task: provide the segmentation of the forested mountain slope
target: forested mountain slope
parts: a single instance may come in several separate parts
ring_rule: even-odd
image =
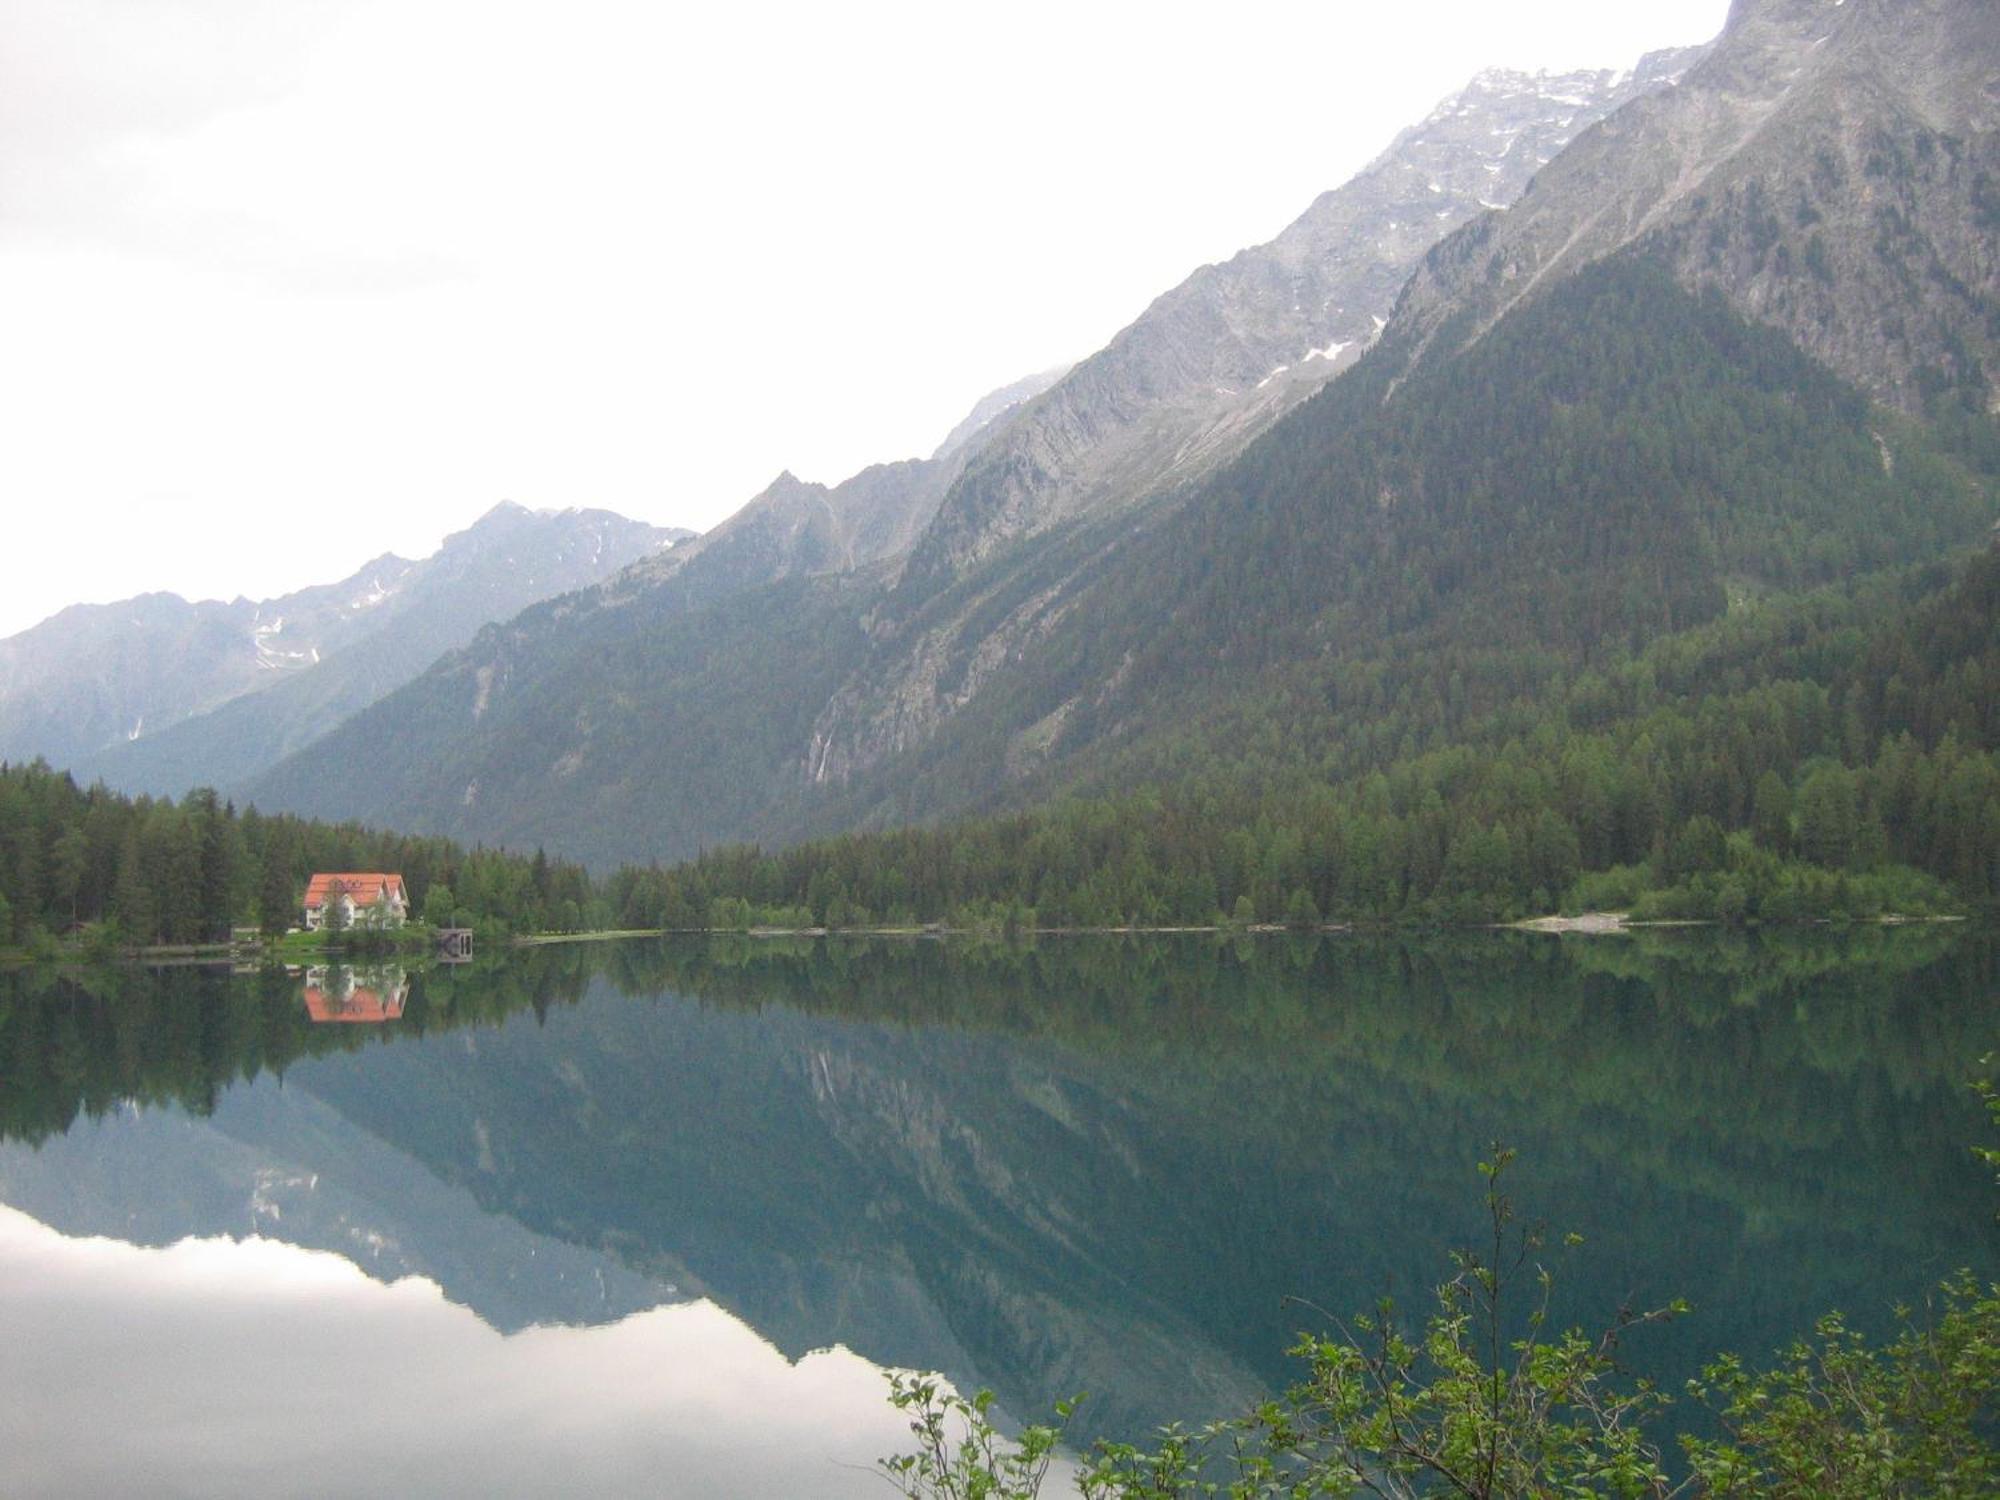
[[[1084,776],[1095,795],[1062,794],[1021,813],[808,842],[773,854],[738,846],[668,871],[624,870],[612,879],[608,901],[630,923],[725,927],[759,921],[838,926],[939,921],[994,927],[1351,921],[1492,921],[1555,909],[1636,908],[1643,916],[1777,921],[1992,910],[2000,895],[2000,547],[1951,568],[1932,565],[1874,575],[1866,585],[1762,597],[1710,622],[1578,671],[1559,657],[1467,652],[1400,679],[1391,662],[1365,662],[1229,704],[1231,716],[1138,741],[1162,774],[1135,790],[1130,774]],[[1223,757],[1208,742],[1234,735],[1242,742]]]
[[[881,577],[884,551],[929,517],[949,481],[1021,404],[1062,373],[1052,371],[1023,379],[982,398],[929,458],[872,466],[831,489],[784,474],[727,521],[676,551],[646,559],[597,588],[557,599],[482,633],[471,649],[439,661],[424,678],[248,786],[249,793],[271,806],[368,805],[367,816],[400,827],[477,826],[487,842],[568,844],[580,801],[588,820],[646,828],[675,827],[695,842],[735,838],[784,785],[794,748],[864,641],[852,622],[854,602]],[[393,750],[370,776],[341,761],[357,734]],[[556,766],[557,796],[539,792],[551,768],[543,750],[582,734],[593,748]],[[421,759],[400,751],[424,745]]]
[[[827,785],[850,785],[840,819],[904,821],[967,806],[969,786],[1015,801],[1010,781],[1064,782],[1121,745],[1115,779],[1153,780],[1239,757],[1279,733],[1284,702],[1320,705],[1299,752],[1332,772],[1389,760],[1453,730],[1484,701],[1718,616],[1735,596],[1829,582],[1974,542],[1993,518],[1994,452],[1952,451],[1934,432],[1879,412],[1774,332],[1746,323],[1716,297],[1694,298],[1651,261],[1626,257],[1588,269],[1459,356],[1409,367],[1394,340],[1258,444],[1168,522],[1134,539],[1081,528],[1007,576],[1005,606],[1033,609],[1034,650],[999,670],[941,736],[897,746],[895,718],[817,728],[815,769]],[[1385,736],[1386,716],[1416,702],[1425,719]],[[970,654],[940,665],[943,681],[981,670]]]
[[[1481,219],[1438,250],[1367,357],[1221,468],[1138,509],[1089,512],[963,560],[932,588],[865,572],[675,612],[636,593],[610,608],[526,616],[261,784],[259,794],[313,810],[412,822],[468,837],[538,838],[597,863],[679,857],[728,837],[777,840],[1034,804],[1067,792],[1230,784],[1239,811],[1268,785],[1343,787],[1459,744],[1489,721],[1533,737],[1567,710],[1568,688],[1667,641],[1808,591],[1951,554],[1981,539],[1993,519],[2000,454],[1978,368],[1929,384],[1927,401],[1894,402],[1894,361],[1829,369],[1760,298],[1778,270],[1723,256],[1713,278],[1689,275],[1684,244],[1732,244],[1741,202],[1719,192],[1676,199],[1682,233],[1599,235],[1608,207],[1658,188],[1664,152],[1711,183],[1715,132],[1727,125],[1729,160],[1756,164],[1767,196],[1810,181],[1817,159],[1782,149],[1804,108],[1840,116],[1845,140],[1890,130],[1929,85],[1908,71],[1948,47],[1960,49],[1945,80],[2000,74],[1987,8],[1964,0],[1903,11],[1853,0],[1836,50],[1807,25],[1841,7],[1745,0],[1722,39],[1680,87],[1649,95],[1585,135],[1534,182],[1520,208]],[[1855,327],[1957,329],[1971,350],[1987,313],[1930,271],[1896,283],[1856,315]],[[1915,149],[1879,175],[1878,202],[1921,196],[1927,223],[1971,224],[1983,210],[1978,173],[1926,172]],[[1508,261],[1456,288],[1445,273],[1512,234],[1595,250],[1547,258],[1530,295],[1505,294]],[[1821,210],[1820,254],[1832,268],[1880,264],[1877,220]],[[1983,92],[1950,85],[1956,145],[1932,149],[1970,163],[1992,146]],[[1881,57],[1884,78],[1804,71],[1808,54]],[[358,777],[343,746],[394,745],[395,771]],[[1741,99],[1791,68],[1816,81],[1804,94]],[[1581,150],[1599,191],[1551,187]],[[1592,845],[1583,866],[1631,857],[1638,835]],[[1799,783],[1806,749],[1766,766]],[[1446,803],[1466,788],[1448,778],[1431,788]],[[1776,656],[1753,679],[1790,680]]]

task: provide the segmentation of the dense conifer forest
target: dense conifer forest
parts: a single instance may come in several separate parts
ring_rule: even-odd
[[[496,925],[521,930],[575,930],[585,922],[592,887],[580,865],[483,849],[466,850],[444,839],[412,837],[238,809],[204,789],[180,799],[130,799],[37,764],[0,767],[0,943],[41,949],[62,935],[83,931],[112,945],[202,944],[227,940],[233,927],[253,925],[273,934],[299,924],[305,883],[314,871],[384,870],[403,874],[414,914],[439,925]]]
[[[1439,722],[1456,722],[1448,742],[1344,779],[1326,778],[1307,732],[1246,738],[1233,764],[1125,796],[1074,796],[1034,812],[823,840],[776,853],[736,846],[669,870],[621,870],[605,896],[624,924],[668,927],[946,922],[1055,926],[1497,919],[1566,908],[1623,907],[1643,916],[1762,920],[1937,913],[1990,906],[2000,883],[2000,549],[1950,568],[1932,565],[1877,576],[1866,583],[1756,601],[1573,676],[1550,674],[1541,691],[1459,719],[1449,702],[1483,695],[1453,671],[1440,697],[1370,712],[1365,677],[1343,692],[1393,744],[1421,742]]]

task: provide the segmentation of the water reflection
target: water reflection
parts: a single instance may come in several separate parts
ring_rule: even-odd
[[[1689,935],[1570,945],[1549,940],[1061,942],[1027,949],[726,941],[558,950],[409,975],[397,1013],[369,1026],[315,1026],[292,977],[24,977],[0,989],[0,1130],[39,1147],[0,1147],[0,1197],[60,1232],[148,1244],[249,1233],[339,1253],[384,1282],[418,1275],[493,1330],[624,1325],[643,1310],[704,1300],[739,1318],[792,1362],[837,1343],[874,1362],[937,1369],[1034,1414],[1065,1392],[1091,1391],[1087,1428],[1125,1433],[1231,1408],[1287,1375],[1280,1352],[1308,1315],[1289,1295],[1342,1311],[1427,1286],[1477,1215],[1472,1161],[1497,1136],[1523,1148],[1522,1195],[1554,1224],[1590,1236],[1566,1280],[1575,1316],[1599,1316],[1629,1297],[1695,1296],[1700,1312],[1637,1352],[1669,1381],[1716,1347],[1768,1349],[1835,1305],[1868,1322],[1957,1263],[1995,1269],[1989,1186],[1966,1148],[1983,1129],[1963,1079],[2000,1032],[1994,948],[1979,934],[1872,931],[1750,939]]]
[[[316,1023],[379,1024],[401,1018],[409,996],[410,982],[406,969],[399,965],[356,966],[345,964],[310,966],[303,971],[302,996],[308,1016]]]
[[[591,1329],[537,1328],[503,1338],[422,1280],[373,1281],[347,1260],[265,1239],[189,1239],[155,1250],[101,1238],[69,1239],[11,1209],[0,1212],[0,1390],[0,1468],[9,1495],[131,1493],[225,1495],[425,1494],[430,1495],[674,1494],[687,1496],[880,1495],[883,1484],[868,1467],[900,1437],[876,1368],[842,1349],[792,1361],[710,1302],[663,1307]]]

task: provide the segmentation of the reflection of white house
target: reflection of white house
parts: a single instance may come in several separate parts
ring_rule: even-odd
[[[314,966],[307,970],[303,993],[308,1014],[315,1023],[335,1022],[377,1024],[402,1017],[411,985],[402,967],[369,968],[358,971],[348,965]]]
[[[315,873],[310,879],[304,902],[305,927],[315,931],[326,925],[330,905],[338,914],[335,926],[342,928],[377,928],[402,926],[408,917],[408,901],[400,874],[372,873]]]

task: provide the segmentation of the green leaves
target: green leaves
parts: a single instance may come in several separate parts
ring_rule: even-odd
[[[1034,1500],[1052,1463],[1061,1437],[1061,1426],[1029,1425],[1012,1441],[1003,1437],[992,1421],[993,1393],[983,1389],[966,1399],[933,1378],[892,1371],[890,1404],[908,1416],[915,1450],[879,1461],[878,1469],[907,1497],[935,1500]],[[1077,1403],[1069,1399],[1057,1403],[1058,1422],[1066,1424]]]
[[[1769,1496],[1792,1500],[1891,1500],[1895,1497],[1987,1497],[2000,1488],[2000,1454],[1993,1445],[1996,1396],[2000,1396],[2000,1288],[1983,1287],[1965,1272],[1946,1281],[1922,1322],[1904,1310],[1902,1332],[1878,1350],[1835,1313],[1820,1320],[1812,1336],[1791,1346],[1771,1371],[1754,1375],[1733,1355],[1716,1360],[1689,1393],[1716,1413],[1723,1437],[1682,1439],[1700,1494],[1722,1497]]]

